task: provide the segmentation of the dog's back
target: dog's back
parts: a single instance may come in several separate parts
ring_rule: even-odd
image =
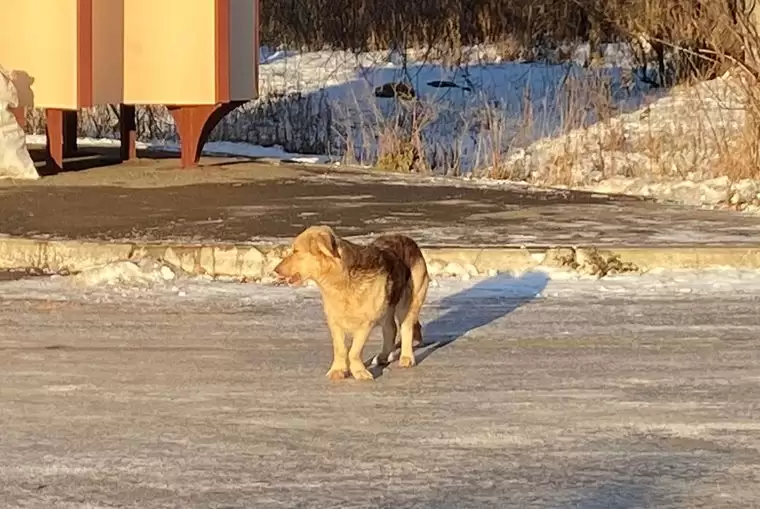
[[[427,268],[421,250],[414,240],[404,235],[396,234],[390,235],[383,235],[375,239],[371,244],[373,246],[384,251],[392,253],[408,267],[411,272],[416,266],[419,270],[424,269],[425,274],[427,274]]]

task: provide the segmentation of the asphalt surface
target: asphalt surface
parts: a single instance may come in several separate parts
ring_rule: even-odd
[[[548,283],[544,275],[530,274],[518,278],[445,284],[433,289],[423,315],[428,342],[449,343],[419,350],[420,365],[408,371],[393,365],[372,382],[329,382],[325,377],[332,349],[314,290],[213,284],[170,287],[160,291],[115,288],[91,291],[24,281],[0,283],[0,508],[62,508],[410,508],[723,508],[754,507],[760,499],[760,348],[760,279],[717,282],[670,281]],[[367,354],[376,353],[380,338],[373,336]]]
[[[652,203],[629,197],[600,195],[580,192],[538,190],[518,185],[484,186],[458,179],[432,181],[428,178],[343,169],[265,163],[228,159],[205,159],[201,169],[179,170],[175,159],[146,159],[136,163],[63,173],[29,183],[0,182],[0,234],[41,238],[196,242],[269,242],[292,238],[306,227],[317,223],[333,225],[340,235],[359,238],[392,231],[407,233],[424,245],[469,246],[554,246],[558,245],[635,246],[756,244],[760,218],[726,211],[712,211]]]

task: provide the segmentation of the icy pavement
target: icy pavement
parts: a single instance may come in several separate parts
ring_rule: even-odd
[[[725,270],[699,273],[669,272],[605,279],[560,280],[539,272],[467,281],[437,281],[423,315],[429,345],[419,351],[420,364],[410,371],[391,366],[374,382],[330,382],[324,377],[332,352],[316,291],[196,280],[167,281],[145,285],[80,285],[65,277],[0,282],[0,508],[199,508],[342,507],[447,508],[481,507],[600,508],[752,507],[760,497],[760,313],[760,273]],[[368,358],[380,348],[377,334],[368,345]]]
[[[386,232],[404,232],[424,246],[588,246],[613,248],[625,246],[755,246],[760,225],[760,216],[651,203],[629,197],[533,188],[526,185],[412,177],[382,178],[364,171],[264,164],[245,162],[218,167],[210,161],[202,169],[173,171],[170,159],[120,167],[65,173],[30,184],[0,184],[0,234],[49,240],[56,239],[175,243],[285,243],[311,224],[333,225],[339,235],[359,241]]]

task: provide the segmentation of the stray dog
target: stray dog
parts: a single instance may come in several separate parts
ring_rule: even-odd
[[[430,281],[425,260],[418,245],[411,238],[401,235],[383,235],[364,247],[337,237],[329,226],[313,226],[300,233],[294,241],[292,253],[285,257],[274,269],[278,277],[295,286],[312,279],[320,289],[325,314],[333,343],[333,363],[326,376],[332,380],[344,379],[350,374],[357,380],[370,380],[375,377],[366,369],[362,356],[365,343],[376,325],[381,324],[383,336],[382,351],[377,357],[378,364],[387,364],[397,345],[396,336],[399,328],[401,352],[399,362],[400,367],[413,367],[416,363],[413,347],[423,342],[419,318],[420,312],[426,297]],[[353,335],[351,349],[346,350],[345,334]]]

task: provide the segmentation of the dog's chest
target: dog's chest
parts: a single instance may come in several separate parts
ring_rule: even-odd
[[[386,278],[379,278],[371,284],[348,288],[341,292],[323,292],[323,303],[325,312],[330,320],[348,330],[352,330],[364,326],[377,323],[385,314],[390,304]]]

